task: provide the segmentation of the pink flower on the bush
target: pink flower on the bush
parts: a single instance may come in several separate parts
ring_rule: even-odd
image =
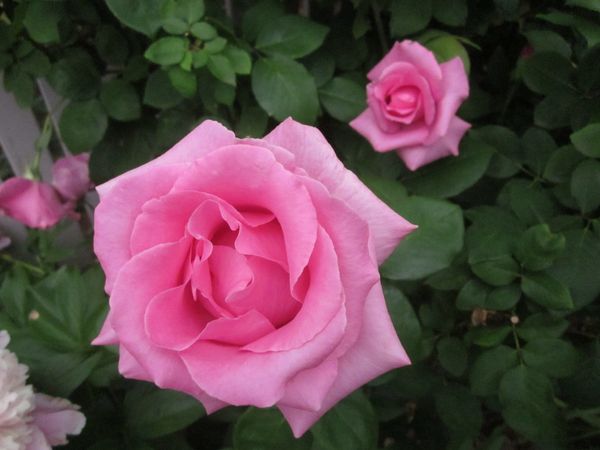
[[[98,187],[101,199],[95,213],[95,249],[106,275],[106,289],[110,296],[110,312],[95,345],[120,345],[119,371],[126,377],[155,382],[160,387],[181,390],[199,399],[209,413],[227,405],[254,405],[260,407],[278,406],[288,420],[296,436],[300,436],[333,405],[360,386],[387,371],[410,363],[389,320],[377,267],[414,227],[379,200],[354,174],[345,169],[319,130],[288,119],[263,139],[239,139],[217,122],[205,121],[163,156]]]
[[[34,228],[46,228],[56,225],[69,211],[69,206],[63,203],[54,187],[49,184],[42,182],[18,177],[14,177],[5,181],[0,184],[0,213],[11,217],[27,226]]]
[[[52,170],[52,183],[55,188],[64,199],[74,201],[80,198],[88,192],[91,187],[88,164],[89,164],[89,154],[83,153],[75,156],[69,156],[61,158],[55,161]]]
[[[395,150],[411,171],[435,160],[451,155],[458,155],[458,144],[471,125],[456,116],[456,112],[469,93],[468,79],[461,59],[457,57],[441,64],[437,62],[433,53],[418,43],[406,40],[402,42],[396,42],[391,51],[367,74],[370,82],[367,86],[367,109],[350,123],[354,129],[368,139],[376,151],[385,152]]]
[[[64,399],[47,396],[43,394],[34,394],[31,386],[27,384],[27,367],[19,363],[15,355],[6,348],[10,340],[8,333],[0,330],[0,449],[5,450],[49,450],[51,446],[67,444],[67,435],[78,435],[86,424],[85,416],[78,411],[79,407]]]
[[[79,216],[74,211],[77,201],[92,187],[88,170],[89,154],[84,153],[76,156],[69,156],[58,159],[54,164],[52,169],[53,177],[52,184],[20,177],[14,177],[0,183],[0,213],[8,216],[31,228],[47,228],[56,225],[65,215],[77,220]]]

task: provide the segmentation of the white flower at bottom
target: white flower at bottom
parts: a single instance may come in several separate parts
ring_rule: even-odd
[[[15,355],[6,348],[10,340],[8,333],[0,330],[0,450],[49,450],[54,445],[67,444],[66,436],[79,434],[85,424],[85,416],[78,411],[79,407],[64,399],[50,397],[42,394],[34,394],[32,387],[26,384],[28,367],[19,363]]]

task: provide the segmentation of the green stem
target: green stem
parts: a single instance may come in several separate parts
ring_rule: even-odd
[[[31,264],[14,258],[8,254],[1,254],[0,257],[2,260],[13,264],[18,265],[28,270],[37,275],[42,276],[46,273],[40,268]]]

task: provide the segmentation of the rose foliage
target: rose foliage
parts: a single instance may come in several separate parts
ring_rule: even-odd
[[[9,350],[27,370],[32,390],[80,404],[87,426],[64,449],[355,450],[408,449],[592,449],[600,436],[600,71],[600,8],[595,0],[285,0],[204,1],[200,0],[3,0],[0,13],[0,67],[4,89],[39,118],[52,114],[57,129],[40,139],[58,161],[65,147],[75,156],[89,152],[89,176],[101,195],[94,225],[82,196],[89,187],[86,156],[55,165],[54,180],[37,181],[35,161],[29,174],[13,174],[1,160],[1,187],[3,224],[16,220],[29,226],[27,240],[6,228],[0,270],[0,329],[10,333]],[[47,111],[37,86],[42,79],[64,100],[58,111]],[[83,244],[66,245],[65,229],[76,230]],[[269,293],[290,291],[284,302]]]

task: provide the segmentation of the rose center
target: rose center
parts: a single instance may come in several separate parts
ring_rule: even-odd
[[[411,114],[419,107],[420,101],[420,92],[415,86],[405,86],[394,91],[386,96],[386,103],[388,112],[401,116],[405,116]]]

